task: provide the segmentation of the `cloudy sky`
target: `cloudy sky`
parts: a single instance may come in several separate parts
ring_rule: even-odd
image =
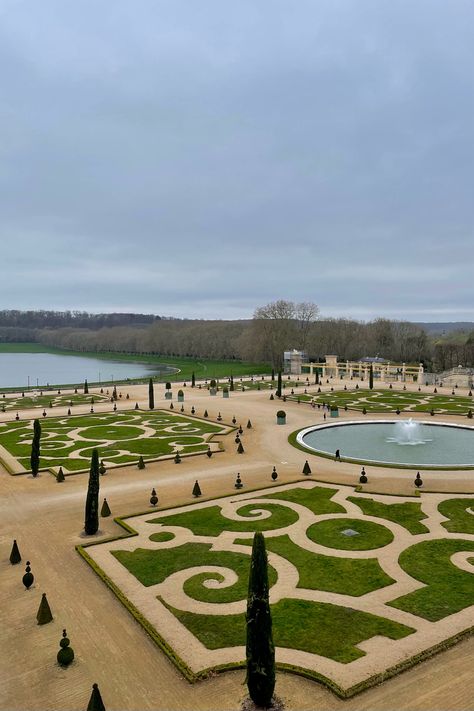
[[[189,317],[250,317],[255,307],[280,298],[318,303],[323,315],[369,318],[380,315],[426,321],[474,320],[474,3],[470,0],[239,0],[107,0],[0,0],[0,172],[1,308],[38,308],[137,311]]]

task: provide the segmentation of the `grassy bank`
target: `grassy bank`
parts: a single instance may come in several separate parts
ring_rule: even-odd
[[[175,374],[156,377],[156,381],[165,381],[178,382],[191,379],[193,371],[197,380],[225,378],[230,376],[239,377],[270,373],[270,368],[267,364],[257,363],[251,363],[233,360],[212,360],[164,356],[149,354],[138,354],[107,352],[87,352],[67,350],[48,346],[37,343],[0,343],[0,353],[47,353],[57,355],[87,357],[108,361],[133,362],[159,366],[167,365],[177,369]],[[148,379],[141,377],[134,379],[127,379],[127,382],[138,382]],[[77,383],[61,384],[56,385],[74,385]]]

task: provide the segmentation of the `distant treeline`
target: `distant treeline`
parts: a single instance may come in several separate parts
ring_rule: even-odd
[[[312,360],[318,361],[328,354],[337,354],[341,360],[357,360],[366,356],[378,356],[397,362],[415,363],[423,362],[427,370],[440,371],[461,365],[474,368],[474,331],[450,332],[442,336],[428,334],[421,325],[404,321],[394,321],[381,318],[365,323],[349,319],[319,319],[316,305],[280,301],[257,309],[252,320],[192,320],[167,318],[149,314],[89,314],[82,312],[26,311],[0,311],[0,342],[36,342],[69,350],[88,352],[115,352],[198,358],[247,360],[253,362],[266,362],[277,369],[281,366],[283,351],[293,348],[304,349]]]

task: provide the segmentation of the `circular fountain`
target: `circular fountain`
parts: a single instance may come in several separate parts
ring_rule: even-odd
[[[336,450],[340,450],[341,460],[388,466],[439,469],[459,468],[464,469],[474,469],[474,427],[444,423],[434,423],[410,419],[408,420],[377,420],[318,425],[306,428],[298,433],[296,439],[298,444],[316,454],[334,457]]]

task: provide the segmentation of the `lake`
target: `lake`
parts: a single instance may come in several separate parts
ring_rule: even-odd
[[[23,389],[30,387],[46,387],[52,385],[81,384],[86,379],[90,382],[102,382],[123,381],[129,378],[148,378],[155,375],[163,377],[172,376],[178,370],[170,366],[129,361],[109,360],[71,355],[61,355],[46,353],[8,353],[0,353],[0,387],[13,387]]]

